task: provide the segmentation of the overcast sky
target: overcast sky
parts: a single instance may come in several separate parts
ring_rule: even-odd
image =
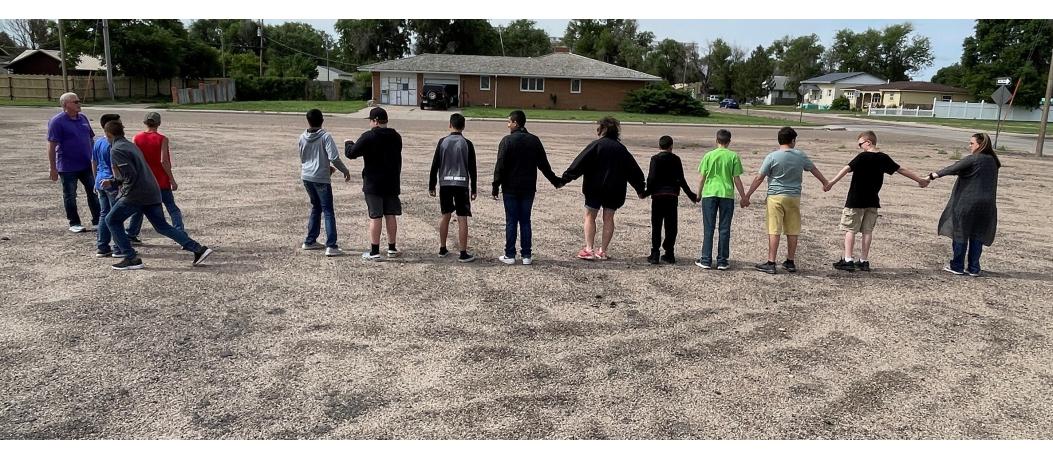
[[[639,23],[640,29],[654,32],[657,42],[668,37],[678,41],[699,43],[700,52],[704,52],[706,43],[719,38],[744,50],[747,54],[758,45],[768,46],[775,40],[787,35],[796,36],[816,33],[825,47],[829,47],[837,30],[847,28],[859,33],[869,28],[879,29],[888,25],[909,22],[914,24],[916,33],[929,38],[934,56],[933,65],[914,74],[913,79],[928,81],[941,68],[958,62],[961,56],[963,39],[973,35],[975,21],[958,19],[949,20],[937,19],[905,20],[840,20],[818,19],[764,20],[655,20],[641,19]],[[543,19],[535,22],[552,36],[562,37],[569,19]],[[276,24],[288,21],[306,22],[335,36],[334,19],[312,20],[292,20],[272,19],[264,21],[268,24]],[[490,20],[495,25],[506,25],[511,19]]]

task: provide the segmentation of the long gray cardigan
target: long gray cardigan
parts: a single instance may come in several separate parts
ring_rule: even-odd
[[[995,158],[990,155],[977,153],[972,154],[937,172],[939,176],[954,175],[958,176],[945,209],[939,220],[938,234],[949,237],[955,241],[966,241],[972,239],[980,239],[984,245],[989,246],[993,243],[997,224],[996,196],[999,167]]]

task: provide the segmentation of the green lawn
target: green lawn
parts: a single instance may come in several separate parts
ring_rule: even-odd
[[[246,111],[287,112],[303,113],[315,107],[325,113],[351,113],[356,112],[366,107],[366,101],[311,101],[291,100],[289,101],[245,101],[205,104],[186,104],[182,105],[162,104],[154,106],[158,108],[177,109],[200,109]]]
[[[770,106],[764,105],[756,105],[749,108],[752,110],[765,110],[785,112],[801,112],[801,110],[795,106],[791,105],[774,105]],[[826,114],[858,114],[861,113],[856,111],[836,110],[804,109],[803,113]]]
[[[643,114],[639,113],[569,110],[526,109],[528,119],[539,120],[576,120],[595,121],[607,115],[613,116],[622,122],[675,123],[727,125],[753,125],[782,126],[786,124],[785,120],[725,113],[713,112],[707,117],[666,115],[662,114]],[[484,118],[506,118],[511,109],[502,108],[467,107],[462,110],[462,114],[467,117]],[[794,123],[799,125],[808,123]]]
[[[979,132],[987,132],[993,134],[996,129],[996,121],[988,120],[951,119],[943,118],[921,117],[903,117],[893,116],[889,117],[877,116],[870,117],[856,113],[855,117],[876,121],[888,120],[889,121],[901,121],[931,124],[975,130]],[[1037,134],[1039,129],[1040,122],[1014,121],[1003,121],[1001,131],[1003,132],[1025,134]],[[1053,136],[1053,132],[1047,126],[1047,137]]]

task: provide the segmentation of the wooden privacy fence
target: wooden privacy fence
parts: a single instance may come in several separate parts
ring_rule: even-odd
[[[214,79],[206,79],[199,82],[197,88],[188,87],[184,88],[171,87],[172,102],[175,104],[192,104],[225,102],[234,101],[236,94],[234,79],[226,78],[216,78]]]
[[[56,101],[65,91],[61,75],[27,75],[9,74],[0,76],[0,99],[14,100],[19,99]],[[233,87],[233,79],[209,78],[198,80],[184,80],[179,78],[161,79],[153,79],[141,77],[114,76],[115,97],[119,99],[138,98],[171,97],[174,89],[181,89],[189,87],[200,88],[200,83],[214,84],[228,80]],[[110,98],[108,83],[104,74],[100,76],[67,76],[70,91],[78,94],[81,99],[87,101],[104,101]]]

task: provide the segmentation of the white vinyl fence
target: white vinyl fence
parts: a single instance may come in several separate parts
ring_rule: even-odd
[[[982,102],[942,102],[934,99],[932,110],[901,108],[876,108],[872,106],[868,109],[868,116],[906,116],[960,119],[997,120],[999,112],[997,104]],[[1002,118],[1008,121],[1040,121],[1042,109],[1029,109],[1018,107],[1011,107],[1011,110],[1008,105],[1003,108]]]

